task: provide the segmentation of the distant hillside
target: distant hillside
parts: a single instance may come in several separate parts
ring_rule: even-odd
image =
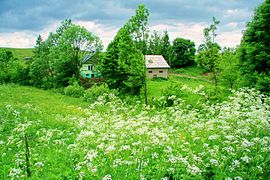
[[[20,59],[18,60],[22,60],[26,57],[33,57],[34,53],[33,52],[34,48],[3,48],[1,47],[0,49],[6,49],[11,51],[14,57]]]

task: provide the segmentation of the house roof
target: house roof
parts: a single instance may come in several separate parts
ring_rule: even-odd
[[[101,53],[102,52],[96,52],[98,53],[91,54],[87,54],[81,59],[81,63],[84,64],[89,64],[87,63],[95,64],[95,65],[99,64]]]
[[[85,63],[89,61],[93,56],[93,54],[86,54],[82,59],[82,63]]]
[[[147,68],[170,68],[170,67],[166,61],[163,57],[162,55],[145,55],[146,67]]]

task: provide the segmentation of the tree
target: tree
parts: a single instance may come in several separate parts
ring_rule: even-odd
[[[76,25],[72,24],[67,30],[65,30],[59,39],[57,48],[55,49],[57,53],[59,60],[56,66],[56,71],[58,71],[57,82],[59,79],[60,83],[65,78],[67,83],[71,77],[74,76],[78,81],[80,74],[80,68],[82,64],[81,60],[86,53],[91,54],[102,51],[102,46],[101,42],[99,38],[88,31],[83,27]]]
[[[241,79],[244,86],[256,87],[258,89],[264,92],[269,92],[270,82],[270,22],[270,0],[265,0],[256,10],[254,14],[253,19],[248,23],[241,42],[240,47],[240,63]]]
[[[129,33],[128,29],[126,27],[122,27],[118,32],[113,41],[109,44],[105,55],[102,60],[101,67],[101,74],[105,77],[108,84],[109,88],[114,89],[118,89],[124,93],[129,93],[135,95],[139,94],[141,89],[143,85],[143,80],[145,76],[145,64],[143,55],[140,50],[138,50]]]
[[[36,45],[34,51],[34,61],[31,63],[29,72],[30,80],[31,84],[37,87],[47,88],[51,88],[54,87],[53,82],[55,71],[53,66],[53,62],[54,60],[50,58],[50,51],[51,47],[53,47],[49,40],[45,41],[43,41],[40,35],[39,35],[36,41]],[[49,38],[51,37],[50,35]]]
[[[70,78],[75,77],[78,81],[79,77],[79,73],[81,65],[81,60],[84,54],[98,52],[102,50],[102,46],[101,42],[99,38],[88,31],[83,27],[73,24],[72,24],[71,20],[63,20],[61,24],[57,29],[55,33],[51,33],[46,41],[42,41],[41,35],[37,38],[35,50],[35,59],[31,66],[30,70],[30,74],[32,81],[35,86],[46,88],[59,87],[67,86]]]
[[[164,31],[163,35],[157,31],[154,30],[153,34],[150,36],[149,43],[147,50],[147,54],[160,55],[162,55],[168,62],[171,66],[171,60],[170,62],[171,54],[171,45],[169,39],[168,31]]]
[[[220,61],[219,65],[220,75],[220,79],[223,83],[231,88],[233,88],[235,85],[238,75],[239,68],[237,67],[238,63],[237,51],[236,49],[228,48],[224,48],[221,54],[220,55]]]
[[[205,42],[204,44],[199,46],[199,50],[197,55],[196,57],[196,61],[199,66],[204,68],[210,72],[214,73],[213,74],[213,76],[215,87],[217,87],[217,79],[219,63],[219,52],[221,48],[215,41],[217,34],[216,35],[217,26],[220,22],[214,17],[211,19],[213,20],[213,24],[212,24],[208,27],[204,29],[204,34]]]
[[[12,66],[14,59],[12,52],[8,50],[4,49],[5,50],[0,50],[0,79],[1,83],[8,83],[10,81],[11,75]]]
[[[195,61],[194,60],[196,50],[195,47],[195,43],[187,39],[180,38],[176,38],[173,42],[172,50],[172,54],[171,61],[172,61],[171,66],[174,67],[179,68],[192,65]]]
[[[171,67],[171,61],[170,57],[172,52],[172,49],[169,37],[168,31],[166,29],[166,32],[165,30],[161,39],[161,53],[165,59],[169,64]]]
[[[131,19],[124,25],[125,29],[129,32],[137,49],[141,51],[143,55],[145,55],[147,51],[147,44],[149,35],[148,34],[149,31],[148,24],[149,10],[142,4],[140,5],[139,5],[136,11],[136,15],[131,17]],[[147,95],[146,76],[146,72],[145,61],[143,57],[143,66],[141,67],[144,71],[144,75],[142,76],[141,76],[144,88],[145,103],[148,104]]]
[[[162,52],[162,42],[160,33],[158,31],[154,30],[153,34],[150,36],[148,49],[147,54],[160,55]]]
[[[140,4],[137,9],[136,11],[136,15],[131,17],[131,18],[125,25],[125,27],[129,32],[132,38],[133,39],[137,49],[141,50],[142,54],[146,54],[147,50],[147,42],[149,37],[148,33],[149,31],[148,24],[149,10],[142,4]]]

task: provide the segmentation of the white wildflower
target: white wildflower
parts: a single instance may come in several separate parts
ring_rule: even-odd
[[[190,174],[195,175],[200,175],[202,172],[202,170],[198,167],[194,165],[191,165],[193,166],[188,165],[187,170]]]
[[[237,176],[233,179],[236,180],[243,180],[243,178],[239,176]]]
[[[210,163],[215,166],[218,166],[218,161],[215,159],[210,159]]]
[[[91,161],[95,158],[97,157],[98,153],[96,150],[90,150],[86,153],[88,154],[83,158],[86,160]]]
[[[219,135],[214,134],[214,135],[209,136],[208,139],[211,140],[215,140],[219,138]]]
[[[249,163],[251,159],[250,157],[246,156],[242,157],[241,156],[241,160],[247,163]]]
[[[102,180],[112,180],[112,178],[110,174],[106,175],[103,177],[102,176]]]
[[[38,162],[33,165],[41,168],[45,166],[44,165],[43,162]]]
[[[153,158],[158,158],[159,154],[155,152],[156,153],[152,153],[152,158],[155,159]]]

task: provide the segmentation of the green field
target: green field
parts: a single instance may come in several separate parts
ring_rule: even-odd
[[[33,52],[34,48],[0,48],[1,49],[6,49],[12,52],[13,56],[19,60],[24,60],[25,57],[33,57],[34,53]]]
[[[157,100],[152,100],[149,107],[138,101],[128,104],[112,94],[101,96],[95,103],[87,103],[78,98],[73,98],[50,91],[15,85],[0,85],[0,155],[0,179],[17,179],[26,178],[25,139],[25,134],[29,142],[30,154],[30,170],[32,179],[161,179],[222,179],[226,178],[263,179],[269,177],[270,173],[269,169],[270,163],[269,151],[270,147],[269,116],[270,99],[265,97],[252,90],[244,90],[240,92],[234,92],[228,100],[221,103],[210,105],[203,91],[213,87],[209,81],[195,80],[191,78],[172,76],[168,81],[160,79],[148,82],[148,94]],[[168,107],[164,106],[165,99],[160,97],[169,85],[180,82],[182,100],[170,96],[173,105]],[[207,89],[196,90],[195,86],[202,83]]]

